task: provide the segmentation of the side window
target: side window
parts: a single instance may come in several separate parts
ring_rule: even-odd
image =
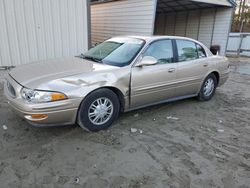
[[[206,53],[203,47],[198,44],[196,44],[198,56],[200,58],[205,58],[206,57]]]
[[[158,63],[158,64],[162,64],[173,63],[174,61],[173,49],[172,45],[172,41],[170,40],[160,40],[162,41],[158,41],[151,43],[145,52],[144,51],[143,57],[147,56],[151,56],[157,59]]]
[[[176,40],[178,53],[178,58],[179,62],[194,60],[199,58],[198,55],[196,45],[194,42],[186,40]]]

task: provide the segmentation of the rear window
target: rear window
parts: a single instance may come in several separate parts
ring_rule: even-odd
[[[206,53],[203,47],[200,45],[192,41],[184,40],[176,40],[178,55],[178,61],[181,62],[194,60],[207,57],[206,56]]]

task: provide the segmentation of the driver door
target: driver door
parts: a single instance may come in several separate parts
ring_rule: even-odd
[[[151,43],[142,55],[142,57],[149,56],[153,57],[157,59],[157,64],[147,66],[137,67],[136,66],[132,68],[131,83],[131,102],[130,107],[135,108],[152,104],[155,104],[160,102],[175,97],[175,92],[176,72],[177,66],[174,60],[174,56],[173,49],[172,40],[168,39],[160,40]]]

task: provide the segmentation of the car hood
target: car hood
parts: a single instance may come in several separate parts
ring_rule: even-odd
[[[94,72],[106,70],[111,70],[117,68],[117,67],[96,63],[91,61],[76,57],[64,59],[58,59],[43,61],[36,62],[24,65],[19,66],[10,71],[9,75],[14,79],[20,84],[28,88],[33,89],[37,89],[38,86],[47,82],[58,79],[79,74],[89,73]]]

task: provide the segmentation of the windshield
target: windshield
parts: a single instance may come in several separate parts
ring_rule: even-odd
[[[83,55],[83,59],[84,58],[97,62],[121,67],[124,66],[129,65],[131,62],[135,57],[143,46],[145,42],[143,40],[132,38],[113,38],[102,43],[91,49]]]

